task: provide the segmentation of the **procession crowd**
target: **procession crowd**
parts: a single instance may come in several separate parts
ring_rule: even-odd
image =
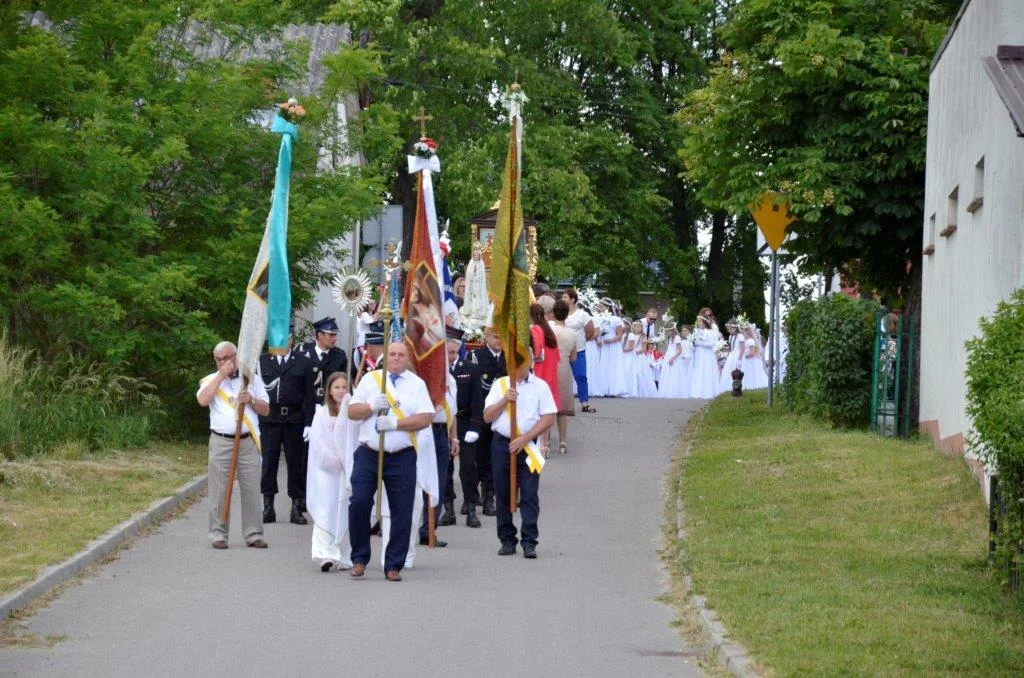
[[[621,316],[617,304],[607,299],[592,301],[586,311],[575,288],[557,292],[536,285],[532,307],[530,358],[509,378],[504,345],[492,329],[484,327],[482,343],[466,344],[464,331],[451,323],[445,328],[448,371],[444,402],[435,408],[423,380],[413,372],[408,343],[394,340],[385,346],[385,328],[372,309],[362,315],[357,359],[350,366],[346,353],[336,346],[338,323],[330,317],[314,322],[315,340],[294,347],[290,338],[286,354],[260,356],[260,375],[243,388],[233,343],[223,341],[213,349],[217,371],[201,380],[196,401],[209,409],[209,539],[214,549],[228,549],[228,528],[224,504],[239,411],[243,422],[237,458],[242,533],[248,547],[267,548],[262,526],[276,521],[275,501],[280,454],[284,449],[291,523],[305,525],[307,512],[314,520],[311,555],[324,572],[346,568],[354,578],[363,576],[371,556],[371,532],[382,534],[381,565],[388,580],[401,581],[401,571],[414,564],[417,545],[446,546],[433,530],[457,524],[455,459],[463,498],[459,511],[470,529],[482,526],[481,515],[495,518],[500,555],[513,555],[520,545],[525,559],[537,558],[540,473],[551,450],[552,429],[557,425],[557,451],[569,454],[568,424],[578,398],[582,413],[596,412],[590,397],[711,398],[732,385],[737,367],[747,388],[768,386],[763,351],[756,329],[742,318],[728,325],[729,340],[723,340],[711,311],[703,308],[692,332],[652,310],[635,322]],[[510,485],[511,464],[517,465],[518,486]],[[377,507],[379,473],[382,479],[381,506]],[[461,303],[460,280],[455,281],[456,299]],[[444,507],[434,526],[434,506]],[[520,524],[517,530],[512,514],[518,509]]]

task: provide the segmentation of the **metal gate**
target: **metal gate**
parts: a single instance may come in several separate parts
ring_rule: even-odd
[[[876,317],[876,334],[874,347],[870,430],[885,436],[908,438],[913,427],[913,411],[912,407],[915,348],[917,341],[917,317],[879,312]]]

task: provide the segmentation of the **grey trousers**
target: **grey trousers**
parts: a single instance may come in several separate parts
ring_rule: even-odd
[[[248,437],[240,441],[239,454],[237,462],[236,477],[239,487],[242,529],[246,544],[263,537],[263,526],[260,489],[261,471],[261,457],[252,438]],[[228,539],[229,525],[220,521],[220,517],[232,452],[233,440],[210,433],[209,441],[208,476],[209,526],[209,538],[211,542]]]

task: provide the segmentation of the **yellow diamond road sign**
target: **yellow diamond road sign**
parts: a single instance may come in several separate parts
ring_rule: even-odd
[[[774,251],[778,251],[785,239],[787,227],[796,219],[790,215],[787,201],[778,201],[774,194],[763,194],[757,203],[751,203],[748,207],[753,217],[769,246]]]

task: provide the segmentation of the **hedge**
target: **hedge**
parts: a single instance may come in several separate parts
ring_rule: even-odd
[[[786,332],[789,343],[786,379],[781,386],[782,401],[789,410],[812,415],[838,427],[857,428],[865,426],[870,416],[873,345],[876,334],[875,320],[880,307],[876,301],[852,299],[844,295],[833,295],[813,300],[805,300],[793,305],[786,318]]]

